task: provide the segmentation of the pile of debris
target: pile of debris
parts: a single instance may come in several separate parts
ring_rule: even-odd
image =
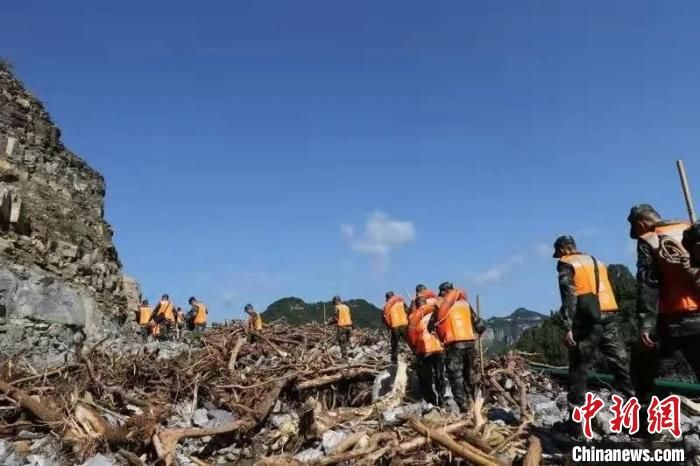
[[[566,417],[560,388],[548,378],[530,370],[525,359],[513,354],[487,362],[472,412],[463,416],[419,400],[409,354],[404,352],[397,365],[388,365],[388,337],[372,330],[355,330],[348,360],[341,359],[332,328],[316,325],[293,327],[275,323],[256,333],[237,324],[213,329],[190,343],[142,343],[115,338],[72,348],[64,364],[38,370],[20,354],[0,358],[0,449],[1,464],[88,464],[92,466],[162,464],[196,465],[233,463],[278,465],[404,462],[418,464],[449,463],[458,457],[477,465],[509,464],[521,460],[526,464],[561,462],[563,455],[543,455],[541,442],[531,434],[535,429]]]

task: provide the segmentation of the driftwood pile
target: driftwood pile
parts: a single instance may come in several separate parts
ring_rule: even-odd
[[[294,327],[274,323],[258,333],[233,325],[210,330],[179,355],[164,360],[157,346],[134,343],[128,348],[114,347],[113,342],[104,341],[77,349],[73,360],[61,366],[37,371],[19,356],[0,356],[0,437],[11,440],[21,431],[44,433],[60,440],[66,464],[78,463],[98,452],[109,453],[124,464],[177,464],[185,459],[195,465],[227,463],[254,464],[376,464],[397,461],[420,464],[448,463],[459,457],[478,465],[506,464],[523,457],[526,464],[539,464],[541,452],[538,441],[525,439],[533,416],[527,404],[527,389],[538,382],[538,377],[527,370],[522,359],[512,355],[488,363],[471,413],[458,415],[427,405],[417,411],[405,408],[419,404],[410,390],[411,356],[407,353],[392,370],[390,390],[379,397],[373,390],[375,378],[388,367],[388,337],[378,332],[357,329],[353,334],[349,361],[341,360],[333,329],[317,325]],[[487,411],[494,406],[505,408],[519,419],[516,425],[488,421]],[[193,421],[197,412],[205,408],[226,415],[205,423]],[[398,412],[398,421],[386,423],[385,412]],[[336,443],[328,442],[330,433],[338,435]]]

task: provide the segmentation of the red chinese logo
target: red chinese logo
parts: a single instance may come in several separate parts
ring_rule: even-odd
[[[614,433],[621,433],[623,427],[628,429],[630,435],[636,434],[639,430],[639,412],[641,407],[636,397],[633,397],[625,403],[621,397],[617,395],[612,395],[613,405],[610,409],[614,416],[609,422],[610,429]]]
[[[682,435],[681,426],[680,397],[676,395],[671,395],[660,401],[657,396],[653,396],[647,409],[648,429],[649,434],[659,434],[665,430],[672,434],[676,439]],[[623,428],[628,429],[631,436],[639,431],[639,417],[641,406],[637,398],[633,397],[626,402],[618,395],[612,395],[613,404],[610,409],[614,416],[609,422],[610,429],[614,433],[621,433]],[[593,438],[592,420],[605,405],[604,401],[593,393],[587,392],[584,406],[575,407],[572,413],[572,420],[582,425],[583,434],[589,439]]]
[[[575,407],[572,413],[572,419],[576,422],[583,424],[583,432],[586,438],[590,439],[593,437],[592,426],[592,420],[596,415],[605,405],[604,401],[592,393],[588,392],[586,395],[586,400],[584,405]]]
[[[680,398],[676,395],[670,395],[661,402],[657,396],[653,396],[647,411],[649,425],[648,429],[649,433],[660,433],[664,430],[668,430],[675,438],[681,437],[680,416]]]

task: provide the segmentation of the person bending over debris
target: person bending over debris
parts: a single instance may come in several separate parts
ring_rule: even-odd
[[[197,333],[202,333],[206,327],[207,321],[208,311],[205,305],[194,297],[190,297],[188,301],[191,307],[190,311],[188,312],[187,319],[190,328],[194,330]]]
[[[414,301],[418,308],[410,313],[407,331],[407,341],[416,355],[417,365],[417,373],[422,397],[426,401],[437,406],[442,406],[444,402],[445,385],[444,358],[444,349],[438,338],[428,331],[428,323],[433,314],[437,309],[437,305],[433,303],[428,304],[424,297],[418,296]]]
[[[141,304],[138,308],[137,315],[137,323],[141,326],[142,330],[142,336],[144,341],[147,341],[150,333],[149,323],[153,314],[153,310],[149,303],[148,299],[144,299]]]
[[[244,310],[249,316],[247,324],[249,330],[260,332],[263,327],[263,323],[260,315],[256,312],[251,304],[245,304]],[[256,340],[256,336],[250,333],[249,340],[253,344]]]
[[[436,332],[445,350],[447,375],[455,401],[463,412],[468,412],[473,398],[472,365],[475,355],[475,345],[476,335],[485,332],[485,322],[476,316],[468,302],[464,291],[454,288],[451,282],[443,282],[439,287],[438,311],[432,314],[429,324],[429,331]]]
[[[574,238],[570,236],[561,236],[555,240],[553,257],[557,259],[558,280],[562,303],[560,314],[566,329],[564,342],[569,349],[569,385],[568,400],[571,408],[583,405],[585,401],[586,383],[597,349],[601,350],[615,379],[615,387],[628,398],[634,395],[629,370],[629,359],[622,336],[618,314],[618,306],[609,279],[606,265],[589,255],[578,252]]]
[[[638,241],[637,250],[637,271],[638,293],[637,310],[641,343],[633,358],[633,370],[636,392],[644,408],[649,404],[654,387],[654,379],[658,374],[661,360],[670,356],[677,350],[681,351],[698,379],[700,379],[700,294],[697,281],[697,268],[700,263],[698,252],[699,227],[682,221],[663,221],[658,213],[648,203],[632,207],[628,220],[631,226],[630,236]]]
[[[430,290],[423,284],[417,284],[415,290],[416,294],[410,305],[410,310],[412,311],[418,308],[416,304],[416,300],[418,297],[422,297],[426,299],[428,304],[437,302],[437,295],[434,291]]]
[[[334,320],[337,327],[337,337],[343,359],[347,359],[347,347],[350,341],[352,327],[353,327],[350,308],[345,304],[343,304],[339,296],[335,295],[332,300],[335,311],[335,315]]]
[[[170,301],[169,294],[164,294],[154,310],[152,319],[157,326],[158,336],[163,339],[170,339],[172,328],[175,322],[175,317],[173,304]]]
[[[408,322],[404,300],[400,296],[396,296],[393,291],[388,291],[385,296],[386,302],[383,311],[382,319],[385,326],[389,329],[391,337],[391,364],[397,364],[399,344],[400,339],[406,340],[406,330]]]

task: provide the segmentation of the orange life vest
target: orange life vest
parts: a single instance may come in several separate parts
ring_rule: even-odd
[[[697,312],[700,307],[700,295],[694,291],[691,279],[684,273],[681,262],[677,260],[678,254],[687,253],[682,245],[682,233],[691,225],[683,222],[677,222],[657,226],[654,231],[642,236],[641,239],[651,246],[655,254],[656,263],[659,274],[659,294],[658,309],[660,314],[672,314]]]
[[[207,321],[207,316],[208,312],[205,305],[200,302],[196,303],[197,310],[194,317],[194,324],[197,325],[205,324]]]
[[[437,333],[443,345],[447,345],[458,342],[474,341],[475,337],[472,322],[472,314],[470,306],[466,300],[465,293],[460,290],[453,289],[440,301],[437,319]]]
[[[347,305],[343,304],[337,304],[335,307],[337,314],[337,326],[342,327],[351,326],[352,322],[350,309]]]
[[[146,326],[150,320],[152,315],[153,309],[149,306],[139,306],[138,321],[139,325],[144,326]]]
[[[386,302],[384,309],[384,320],[390,328],[395,328],[407,325],[408,321],[403,300],[400,296],[394,296]]]
[[[422,297],[426,299],[426,304],[432,304],[437,303],[437,299],[438,297],[433,291],[429,290],[425,290],[416,294],[411,303],[411,309],[412,311],[416,309],[416,300],[418,297]]]
[[[416,355],[424,355],[443,351],[443,348],[438,338],[428,331],[428,324],[433,313],[438,307],[433,304],[426,304],[410,314],[407,332],[407,340]]]
[[[258,331],[262,330],[263,326],[263,323],[260,315],[256,313],[255,315],[249,317],[249,323],[248,321],[249,328]]]
[[[158,315],[169,321],[174,322],[175,318],[173,310],[173,304],[168,301],[160,301]]]
[[[595,264],[592,256],[584,254],[573,254],[559,258],[563,262],[569,264],[574,268],[574,284],[576,291],[576,296],[580,296],[588,294],[597,295],[601,312],[614,312],[618,310],[618,306],[608,276],[607,266],[603,263],[596,260],[598,267],[598,286],[596,286],[595,269]]]

